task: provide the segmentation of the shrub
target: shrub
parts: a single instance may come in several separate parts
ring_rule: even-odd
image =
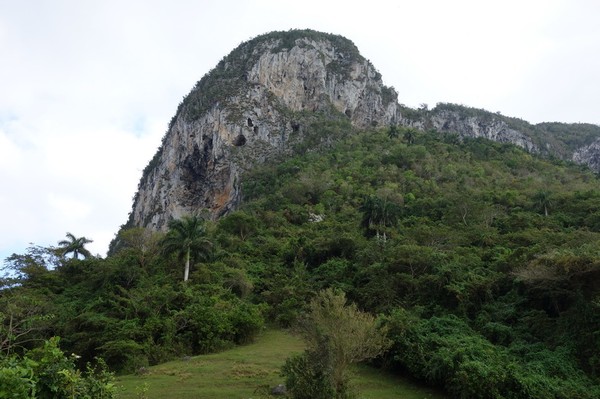
[[[76,356],[67,357],[58,347],[59,337],[54,337],[45,342],[43,347],[30,351],[24,357],[11,356],[0,360],[0,398],[23,399],[35,398],[42,399],[67,398],[102,399],[110,399],[116,397],[116,388],[113,382],[113,375],[107,371],[105,363],[99,359],[96,367],[92,367],[89,363],[84,373],[76,368],[74,362]]]
[[[286,376],[286,387],[291,397],[295,399],[330,399],[336,396],[333,387],[331,372],[330,357],[326,355],[307,351],[301,354],[287,359],[282,369],[283,376]]]
[[[576,366],[570,353],[562,347],[551,351],[543,345],[522,344],[519,352],[527,353],[526,357],[516,356],[505,347],[494,345],[469,327],[464,321],[453,315],[423,319],[402,309],[397,309],[386,319],[390,337],[394,342],[391,352],[392,362],[409,370],[412,374],[433,384],[444,387],[453,397],[490,399],[501,398],[529,399],[568,398],[593,399],[600,394],[598,386],[593,384]]]
[[[377,357],[387,349],[389,343],[385,337],[385,330],[380,328],[375,317],[358,309],[355,304],[346,304],[346,298],[343,292],[328,289],[320,292],[310,303],[309,310],[301,326],[302,335],[308,347],[304,354],[290,359],[282,369],[293,399],[316,398],[349,398],[354,396],[355,392],[349,385],[349,365]]]

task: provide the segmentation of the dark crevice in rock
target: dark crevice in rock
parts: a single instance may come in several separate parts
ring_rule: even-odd
[[[236,146],[242,146],[245,144],[246,144],[247,139],[246,138],[244,135],[241,134],[237,136],[233,142],[233,145]],[[255,127],[255,131],[257,128],[258,127]]]

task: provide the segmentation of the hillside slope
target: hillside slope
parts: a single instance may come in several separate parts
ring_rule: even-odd
[[[147,399],[173,397],[181,399],[207,399],[265,397],[271,388],[283,382],[280,369],[287,358],[302,351],[304,346],[300,339],[283,331],[267,330],[258,337],[257,342],[215,354],[193,357],[187,360],[178,360],[149,368],[146,374],[119,377],[118,385],[122,388],[121,399],[138,398],[138,392],[147,387],[146,395]],[[445,396],[432,389],[417,385],[409,380],[365,366],[357,371],[357,387],[362,397],[377,399],[387,399],[391,397],[401,397],[405,399],[441,399]]]
[[[504,398],[593,397],[600,392],[598,384],[600,309],[600,195],[597,178],[589,171],[558,160],[549,161],[532,155],[513,145],[496,143],[483,139],[466,139],[461,143],[449,135],[390,129],[357,133],[321,153],[314,152],[254,171],[246,180],[243,192],[247,199],[240,212],[224,217],[219,224],[235,237],[237,230],[251,221],[252,233],[246,233],[244,240],[222,241],[231,263],[246,265],[263,300],[270,304],[271,316],[281,322],[291,321],[313,290],[329,287],[342,288],[361,308],[384,315],[396,344],[388,357],[392,364],[450,392],[455,397]]]
[[[537,154],[575,161],[596,169],[600,168],[600,127],[589,125],[546,124],[532,125],[524,121],[473,108],[449,104],[439,104],[433,109],[410,109],[399,104],[396,91],[383,85],[381,76],[370,62],[362,57],[353,42],[340,36],[305,30],[294,30],[261,35],[240,45],[199,81],[179,106],[159,149],[144,170],[126,227],[147,227],[154,230],[164,230],[169,220],[193,213],[204,213],[214,219],[236,209],[241,201],[240,188],[242,173],[268,160],[291,155],[300,149],[315,148],[338,138],[323,133],[323,126],[332,121],[344,121],[356,128],[396,125],[456,135],[459,139],[480,137],[504,143],[511,143]]]

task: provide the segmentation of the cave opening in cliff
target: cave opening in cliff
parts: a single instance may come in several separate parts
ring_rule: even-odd
[[[246,142],[247,140],[245,136],[241,134],[237,136],[233,142],[233,145],[236,146],[243,146]]]
[[[248,117],[247,122],[248,127],[253,127],[253,122],[251,118],[249,118]]]

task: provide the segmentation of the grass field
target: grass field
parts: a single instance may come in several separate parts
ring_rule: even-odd
[[[287,357],[294,353],[300,353],[303,349],[303,343],[299,338],[279,330],[268,330],[263,333],[255,343],[214,354],[193,357],[188,360],[177,360],[149,368],[149,372],[143,376],[133,375],[121,376],[116,380],[121,390],[120,399],[167,399],[171,398],[186,399],[242,399],[267,397],[268,388],[284,382],[279,369]],[[431,389],[419,386],[411,382],[366,366],[356,368],[356,376],[354,380],[360,392],[360,398],[379,399],[397,398],[416,399],[441,399],[445,397]]]

